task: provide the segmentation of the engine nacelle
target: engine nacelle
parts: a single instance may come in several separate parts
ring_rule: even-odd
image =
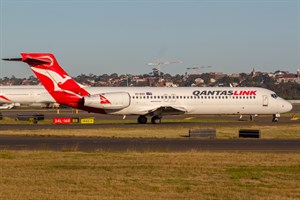
[[[122,109],[128,107],[130,104],[130,95],[126,92],[117,92],[115,93],[109,93],[97,94],[89,96],[87,96],[83,98],[83,102],[84,106],[95,108],[106,109]]]

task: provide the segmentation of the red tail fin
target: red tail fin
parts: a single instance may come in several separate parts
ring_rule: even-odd
[[[59,65],[53,54],[43,53],[22,53],[22,61],[28,63],[33,71],[41,82],[50,93],[57,91],[69,91],[82,96],[86,96],[90,94],[80,85],[69,76]]]
[[[21,61],[25,62],[30,65],[32,70],[47,90],[51,96],[55,99],[57,103],[63,104],[72,107],[85,110],[89,112],[101,113],[105,114],[106,112],[102,108],[85,106],[84,101],[85,96],[91,95],[79,84],[70,77],[59,65],[53,54],[45,53],[22,53],[22,58],[5,58],[2,60],[11,61]],[[104,97],[99,100],[104,102],[101,104],[106,104],[111,103]]]
[[[43,53],[21,53],[22,57],[22,61],[30,65],[31,68],[41,82],[52,97],[59,103],[71,106],[72,107],[81,107],[81,101],[83,96],[87,96],[90,94],[86,90],[69,76],[59,65],[53,54]]]

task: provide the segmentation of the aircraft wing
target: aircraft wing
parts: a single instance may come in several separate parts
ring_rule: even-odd
[[[186,113],[187,111],[184,107],[176,106],[162,106],[160,107],[155,108],[147,111],[149,112],[146,114],[153,115],[161,116],[164,115],[177,115]]]

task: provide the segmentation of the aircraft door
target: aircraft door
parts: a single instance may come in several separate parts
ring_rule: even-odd
[[[263,105],[264,107],[268,106],[268,96],[267,95],[263,95]]]

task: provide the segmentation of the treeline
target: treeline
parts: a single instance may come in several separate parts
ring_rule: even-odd
[[[182,75],[178,75],[173,76],[169,74],[164,74],[160,77],[154,77],[148,74],[140,75],[119,75],[115,73],[109,75],[107,74],[99,75],[99,76],[92,74],[87,75],[83,74],[73,78],[77,81],[83,84],[85,83],[92,86],[99,86],[100,81],[107,83],[106,87],[107,86],[125,86],[124,81],[131,84],[130,86],[149,86],[148,82],[145,82],[145,85],[141,84],[138,85],[132,84],[131,85],[133,77],[137,77],[154,80],[155,81],[160,81],[162,80],[176,84],[179,86],[184,87],[199,86],[197,87],[206,86],[217,86],[221,87],[223,86],[246,87],[261,87],[269,89],[277,93],[281,97],[285,99],[293,100],[300,100],[300,84],[292,82],[283,83],[285,82],[277,83],[276,79],[267,75],[260,75],[253,77],[251,75],[243,73],[239,74],[239,77],[231,77],[227,75],[218,78],[212,73],[205,73],[197,75],[190,76]],[[39,80],[35,76],[31,76],[28,78],[17,78],[13,75],[11,78],[5,77],[0,79],[0,85],[36,85],[40,84]],[[204,81],[200,82],[194,81],[200,78]],[[116,80],[115,83],[111,81]]]
[[[300,84],[294,82],[290,82],[284,83],[285,82],[277,83],[275,79],[266,75],[262,75],[260,76],[253,77],[249,76],[245,76],[244,79],[237,79],[241,82],[239,82],[238,86],[243,87],[262,87],[268,89],[269,89],[275,92],[281,97],[285,99],[292,100],[300,100]],[[222,80],[226,80],[226,83],[229,84],[235,81],[232,78],[226,79],[229,77],[222,79],[218,80],[218,83],[222,82]]]

